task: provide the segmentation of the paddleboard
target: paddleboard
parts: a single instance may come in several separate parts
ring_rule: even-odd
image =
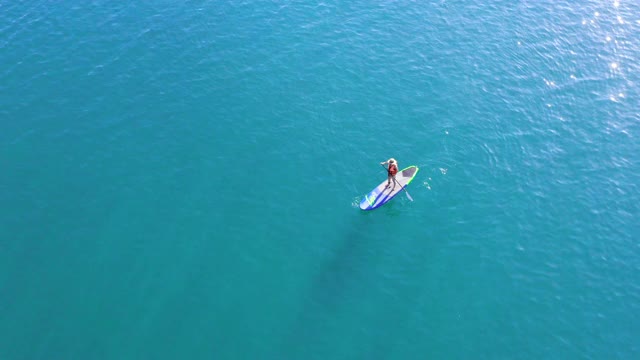
[[[386,188],[387,183],[386,179],[379,185],[370,192],[366,194],[360,204],[360,208],[363,210],[373,210],[383,205],[389,201],[399,193],[405,191],[401,189],[405,187],[413,180],[419,169],[417,166],[411,166],[399,171],[395,176],[396,181],[395,188],[393,186],[393,181],[390,187]]]

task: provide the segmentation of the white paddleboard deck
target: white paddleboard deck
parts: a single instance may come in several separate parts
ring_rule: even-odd
[[[419,170],[417,166],[410,166],[400,171],[395,175],[396,182],[392,182],[388,188],[386,179],[364,197],[360,204],[360,208],[363,210],[373,210],[383,205],[389,201],[399,193],[404,192],[403,187],[406,187],[413,179]]]

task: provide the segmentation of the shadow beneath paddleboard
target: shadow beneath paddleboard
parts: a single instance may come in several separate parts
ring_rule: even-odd
[[[373,252],[379,243],[379,236],[371,236],[375,233],[376,223],[381,219],[372,212],[361,212],[348,227],[333,249],[331,254],[323,262],[316,274],[312,279],[304,304],[292,326],[284,348],[288,358],[308,358],[315,348],[319,346],[326,351],[326,343],[321,340],[330,333],[331,327],[342,308],[350,305],[359,299],[359,290],[363,283],[363,279],[369,267],[366,260],[367,254]],[[321,357],[321,353],[316,354]]]
[[[357,265],[362,265],[362,258],[371,248],[372,244],[367,241],[372,237],[367,235],[367,229],[374,220],[369,214],[360,214],[358,217],[345,233],[344,237],[337,243],[337,247],[333,249],[331,256],[326,260],[313,280],[310,292],[310,296],[309,300],[316,304],[328,309],[335,308],[344,298],[355,278],[354,277],[362,268]]]

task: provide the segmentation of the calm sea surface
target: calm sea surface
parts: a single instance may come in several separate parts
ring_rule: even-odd
[[[0,359],[640,359],[640,4],[636,1],[468,1],[148,1],[0,1]],[[402,166],[417,165],[421,171],[408,189],[414,202],[402,194],[376,211],[364,212],[357,207],[361,197],[386,177],[379,163],[393,156]]]

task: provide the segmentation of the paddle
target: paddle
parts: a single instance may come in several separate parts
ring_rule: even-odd
[[[395,178],[395,176],[392,176],[393,179],[396,184],[401,187],[402,190],[404,190],[407,196],[410,201],[413,201],[413,199],[405,188],[399,184]],[[382,163],[381,165],[382,167],[388,170]]]

